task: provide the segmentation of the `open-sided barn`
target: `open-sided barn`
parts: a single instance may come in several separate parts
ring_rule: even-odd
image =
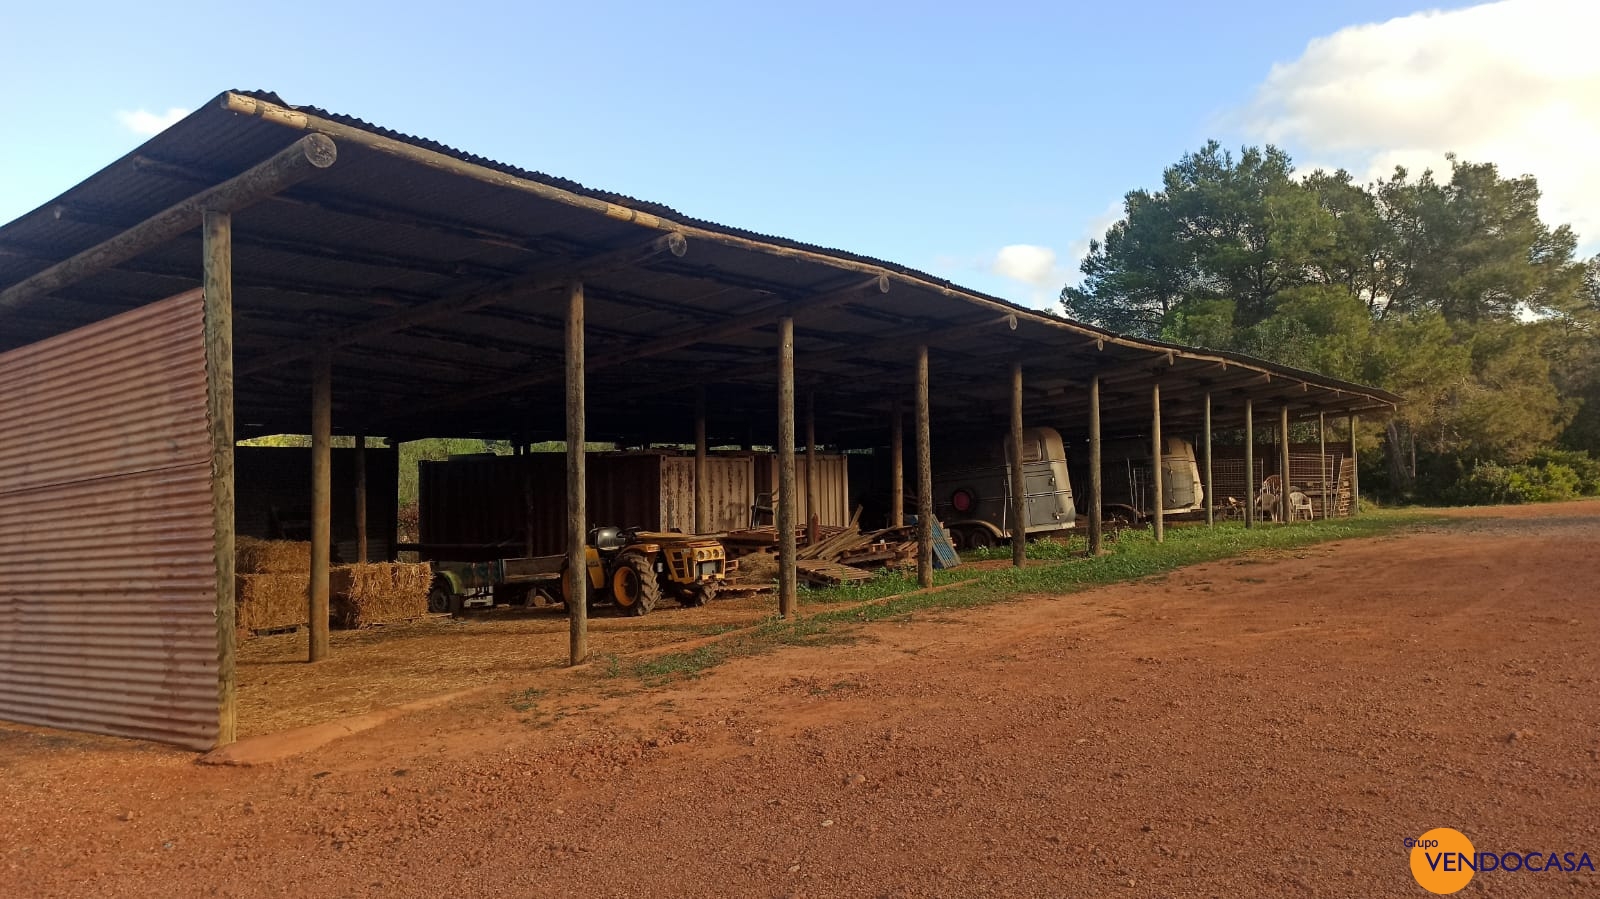
[[[566,440],[566,553],[580,565],[587,517],[584,441],[696,444],[695,472],[703,471],[708,444],[774,446],[779,496],[796,497],[795,446],[893,446],[898,491],[902,414],[912,414],[925,577],[929,572],[929,451],[938,434],[1020,431],[1022,416],[1074,423],[1096,454],[1102,432],[1160,438],[1161,430],[1239,426],[1264,413],[1277,425],[1389,410],[1397,400],[1385,392],[1231,354],[1127,338],[1003,301],[891,263],[686,218],[673,210],[516,168],[260,92],[227,92],[44,206],[0,228],[0,718],[210,747],[233,740],[235,440],[274,433],[311,433],[311,658],[326,652],[331,435]],[[794,611],[795,504],[779,504],[781,611]],[[572,661],[584,658],[583,603],[573,603]],[[815,410],[797,441],[796,397]],[[1091,540],[1098,540],[1098,507],[1090,496]]]

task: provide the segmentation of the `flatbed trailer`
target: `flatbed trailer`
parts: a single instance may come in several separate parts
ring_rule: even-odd
[[[558,603],[561,595],[560,583],[566,564],[565,554],[524,558],[506,558],[475,562],[456,562],[442,561],[434,563],[435,576],[429,597],[429,612],[453,612],[468,606],[493,605],[498,601],[514,604],[526,604],[541,588]]]

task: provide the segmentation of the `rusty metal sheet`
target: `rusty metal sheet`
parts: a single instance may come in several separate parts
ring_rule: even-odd
[[[197,290],[0,355],[0,719],[161,741],[198,749],[213,746],[219,728],[214,542],[201,297]]]
[[[419,537],[428,558],[473,561],[504,556],[557,554],[565,551],[566,506],[564,453],[535,453],[524,456],[482,456],[419,464]],[[623,454],[590,453],[587,463],[587,526],[616,525],[661,530],[661,455],[653,453]]]
[[[818,478],[814,488],[817,495],[818,524],[833,526],[846,526],[853,511],[850,504],[848,458],[842,454],[818,453]],[[756,481],[763,485],[763,492],[777,493],[777,457],[773,454],[759,454],[755,456]],[[811,510],[805,493],[807,461],[804,451],[797,451],[795,469],[797,487],[801,493],[797,519],[802,522],[809,521]]]
[[[748,455],[718,455],[707,457],[708,504],[711,508],[707,523],[711,533],[747,527],[754,496],[753,463]],[[661,522],[664,529],[677,529],[687,533],[693,532],[695,517],[695,489],[694,458],[690,456],[668,456],[663,458],[661,484]]]

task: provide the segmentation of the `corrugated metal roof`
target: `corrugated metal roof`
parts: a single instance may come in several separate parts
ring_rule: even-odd
[[[983,428],[1002,421],[1003,371],[1014,357],[1027,365],[1030,415],[1070,433],[1085,413],[1084,383],[1098,371],[1107,385],[1106,428],[1133,432],[1147,419],[1148,384],[1159,375],[1174,398],[1168,408],[1175,427],[1199,415],[1192,385],[1215,384],[1219,422],[1237,418],[1243,399],[1295,405],[1296,415],[1322,408],[1376,410],[1398,401],[1389,393],[1241,356],[1128,338],[1018,306],[891,262],[682,216],[670,208],[512,166],[315,107],[293,107],[316,128],[346,127],[469,164],[497,177],[469,177],[379,151],[371,141],[339,139],[339,162],[315,178],[235,215],[236,353],[241,369],[336,330],[492,285],[509,275],[637,242],[650,228],[517,188],[536,184],[668,221],[690,234],[689,251],[587,279],[590,358],[635,352],[653,340],[860,280],[865,270],[894,274],[891,292],[796,318],[800,382],[818,392],[819,427],[826,439],[882,430],[882,408],[910,385],[910,348],[925,339],[933,345],[936,423]],[[533,294],[372,339],[339,352],[335,365],[335,428],[343,433],[559,438],[562,297],[555,291]],[[226,93],[46,205],[0,228],[0,287],[10,285],[260,161],[299,138],[301,131],[224,109]],[[774,329],[764,327],[590,372],[590,434],[594,439],[687,440],[690,384],[713,387],[712,438],[771,440]],[[197,231],[8,317],[0,349],[17,346],[194,286],[200,275]],[[238,378],[236,400],[240,436],[308,429],[310,376],[302,361]],[[553,379],[481,399],[485,386],[538,377],[544,371]],[[256,91],[239,96],[282,106],[276,94]]]

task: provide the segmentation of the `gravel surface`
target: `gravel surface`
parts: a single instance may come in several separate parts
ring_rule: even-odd
[[[1438,825],[1464,830],[1482,850],[1600,851],[1600,503],[1470,513],[1466,522],[1419,533],[1202,565],[1136,584],[870,625],[849,645],[791,649],[729,663],[698,678],[650,688],[595,667],[577,674],[540,673],[441,710],[415,714],[275,767],[218,770],[165,748],[0,725],[0,896],[1197,896],[1420,896],[1401,841]],[[1489,872],[1459,895],[1600,896],[1600,877]]]

